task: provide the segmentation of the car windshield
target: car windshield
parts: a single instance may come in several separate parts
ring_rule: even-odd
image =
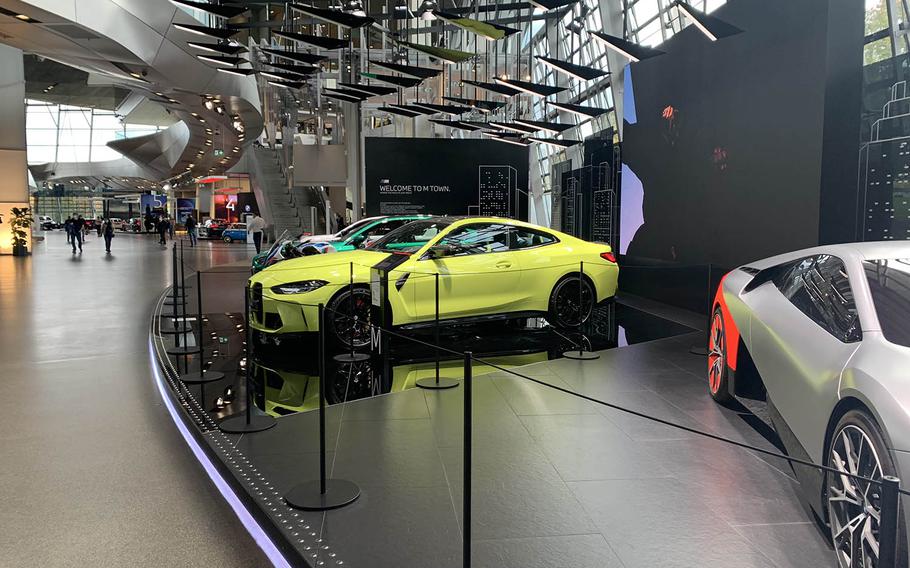
[[[886,340],[894,344],[910,347],[910,258],[867,260],[863,264],[882,332]]]
[[[379,250],[389,252],[402,252],[411,253],[416,252],[448,226],[450,221],[427,220],[425,221],[416,221],[403,226],[389,233],[371,245],[368,250]]]
[[[351,224],[337,232],[335,236],[339,239],[346,238],[365,225],[373,222],[377,219],[369,218],[367,219],[362,219]]]

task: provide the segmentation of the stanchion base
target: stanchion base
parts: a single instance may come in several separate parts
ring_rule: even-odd
[[[599,359],[600,355],[596,353],[589,351],[570,350],[563,353],[563,357],[568,359],[581,360],[592,360]]]
[[[436,377],[425,377],[415,381],[416,386],[426,389],[435,390],[442,390],[456,387],[461,383],[454,379],[446,377],[440,377],[437,383]]]
[[[352,363],[368,361],[370,359],[370,355],[363,353],[352,353],[348,352],[346,353],[340,354],[333,356],[333,360],[339,363]]]
[[[290,490],[284,497],[285,502],[291,507],[311,511],[322,511],[340,508],[353,502],[359,497],[361,492],[358,486],[350,481],[338,479],[326,479],[326,493],[321,493],[320,480],[317,479],[301,483]]]
[[[694,355],[703,356],[708,356],[709,352],[706,348],[698,346],[694,346],[689,349],[689,353]]]
[[[183,355],[196,354],[200,352],[200,348],[197,346],[189,346],[184,345],[180,346],[176,346],[172,347],[166,349],[166,353],[173,355]]]
[[[247,424],[245,413],[241,413],[232,417],[227,418],[219,423],[218,427],[222,432],[229,433],[252,433],[267,430],[275,426],[277,422],[273,417],[266,415],[254,415],[250,417],[250,422]]]
[[[217,371],[204,371],[202,375],[197,372],[187,373],[180,375],[179,380],[186,384],[199,384],[212,382],[220,380],[225,377],[224,373]]]

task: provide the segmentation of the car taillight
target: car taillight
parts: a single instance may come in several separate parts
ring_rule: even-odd
[[[599,256],[605,260],[612,263],[617,263],[616,257],[615,257],[614,253],[610,252],[604,252]]]

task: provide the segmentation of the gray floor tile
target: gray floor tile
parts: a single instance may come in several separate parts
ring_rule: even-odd
[[[838,564],[831,547],[825,540],[829,535],[814,522],[804,522],[802,523],[788,523],[736,526],[734,527],[776,564],[777,568],[833,567]]]
[[[619,568],[623,565],[607,543],[601,534],[588,534],[551,537],[541,537],[518,539],[487,540],[475,542],[472,566],[480,568],[549,568],[560,567],[583,568]]]

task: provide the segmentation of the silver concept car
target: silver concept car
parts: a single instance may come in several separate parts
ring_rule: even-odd
[[[901,489],[910,489],[910,242],[874,242],[817,247],[769,258],[737,268],[723,277],[714,302],[709,340],[708,374],[710,395],[721,404],[735,397],[766,398],[772,421],[790,455],[872,479],[892,474],[902,479]],[[794,466],[804,497],[818,516],[828,522],[840,567],[869,567],[878,566],[880,487],[798,465]],[[910,514],[910,498],[904,497],[900,524],[899,565],[906,566],[908,543],[904,519]]]

